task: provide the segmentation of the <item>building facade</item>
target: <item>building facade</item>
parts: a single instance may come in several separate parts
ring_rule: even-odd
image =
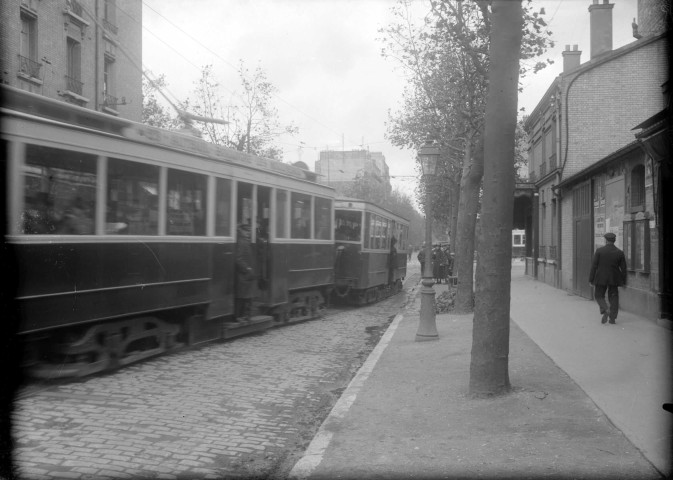
[[[0,31],[0,48],[1,81],[5,84],[95,110],[137,121],[142,119],[142,2],[137,0],[8,0],[0,3],[0,21],[4,27]]]
[[[666,101],[660,90],[667,79],[667,39],[656,26],[664,23],[646,19],[650,15],[662,15],[662,10],[651,7],[656,0],[639,0],[639,15],[648,26],[649,34],[634,27],[634,41],[618,49],[612,50],[612,3],[595,1],[588,7],[591,18],[591,58],[582,64],[578,46],[565,46],[563,71],[554,81],[524,124],[530,138],[529,159],[530,177],[536,188],[533,208],[534,238],[533,255],[527,259],[527,272],[543,282],[590,299],[593,295],[588,279],[594,249],[604,244],[603,235],[609,231],[617,235],[617,246],[624,249],[629,259],[628,285],[623,296],[624,307],[653,318],[661,317],[657,224],[649,220],[654,217],[657,180],[646,155],[634,136],[634,127],[663,109]]]
[[[315,164],[315,171],[321,182],[333,187],[340,193],[358,178],[367,176],[381,183],[387,191],[391,190],[389,171],[384,155],[380,152],[371,152],[366,150],[338,151],[326,150],[320,152],[319,158]]]

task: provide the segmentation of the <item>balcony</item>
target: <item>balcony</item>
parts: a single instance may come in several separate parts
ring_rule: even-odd
[[[69,10],[73,13],[79,17],[83,17],[83,10],[81,4],[76,0],[67,0],[66,2],[68,10]]]
[[[556,169],[557,167],[557,160],[556,155],[554,152],[549,158],[549,166],[550,172]]]
[[[106,19],[103,19],[102,22],[104,29],[116,35],[118,32],[118,27]]]
[[[66,90],[81,96],[83,89],[83,84],[80,80],[70,76],[66,76]]]
[[[42,64],[36,61],[30,59],[21,55],[18,55],[19,61],[19,72],[30,77],[39,79]]]
[[[538,258],[545,259],[547,258],[547,247],[543,245],[540,245],[539,247]]]

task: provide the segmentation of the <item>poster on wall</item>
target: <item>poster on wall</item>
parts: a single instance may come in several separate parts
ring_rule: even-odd
[[[619,249],[623,248],[623,225],[625,209],[624,176],[619,176],[605,181],[605,233],[610,232],[616,234],[616,240],[615,244]]]
[[[594,251],[603,246],[605,242],[603,237],[606,232],[605,227],[605,186],[603,177],[600,177],[594,180],[594,200],[593,204],[594,232]]]

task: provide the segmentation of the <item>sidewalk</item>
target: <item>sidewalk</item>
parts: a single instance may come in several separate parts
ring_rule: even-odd
[[[670,413],[661,410],[661,404],[670,401],[663,379],[669,368],[667,350],[671,332],[637,316],[620,313],[617,325],[602,325],[594,303],[524,277],[522,267],[513,268],[509,372],[513,393],[490,399],[472,399],[467,396],[472,332],[472,315],[437,315],[438,341],[414,342],[421,300],[415,289],[405,313],[398,315],[336,405],[289,476],[293,478],[539,478],[662,478],[658,471],[669,471],[665,445],[670,443]],[[438,284],[437,293],[448,287]]]

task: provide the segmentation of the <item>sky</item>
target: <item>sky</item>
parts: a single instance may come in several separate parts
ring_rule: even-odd
[[[252,71],[259,65],[277,90],[271,102],[277,108],[280,124],[294,124],[299,130],[298,135],[279,137],[275,143],[283,149],[284,161],[291,163],[301,160],[312,170],[321,150],[364,149],[383,153],[389,166],[392,186],[412,197],[418,177],[415,161],[416,152],[396,147],[386,140],[386,125],[390,111],[398,111],[402,104],[402,93],[407,80],[398,63],[381,55],[383,44],[379,30],[392,22],[391,8],[396,0],[143,0],[143,66],[155,76],[165,75],[168,97],[181,101],[192,95],[203,65],[212,65],[214,76],[220,83],[222,96],[225,101],[240,105],[241,86],[237,70],[240,59]],[[519,106],[530,114],[562,67],[562,52],[566,45],[577,44],[584,62],[589,59],[590,44],[588,7],[594,0],[532,0],[535,11],[543,8],[555,46],[543,56],[556,62],[535,75],[529,74],[521,82],[524,91],[519,95]],[[611,0],[613,7],[613,49],[633,41],[631,23],[636,16],[637,0]],[[414,0],[412,12],[418,24],[429,11],[429,0]]]

